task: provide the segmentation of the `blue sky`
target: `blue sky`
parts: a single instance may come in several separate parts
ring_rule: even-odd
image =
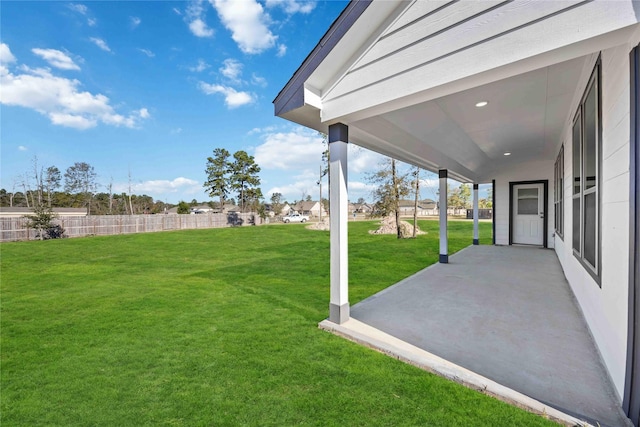
[[[214,0],[185,2],[21,2],[2,1],[0,21],[0,122],[1,188],[19,191],[25,173],[31,173],[34,155],[42,167],[55,165],[63,172],[76,162],[86,162],[95,167],[101,192],[111,183],[115,192],[127,192],[130,173],[134,193],[169,202],[212,199],[204,191],[206,159],[217,146],[231,151],[244,150],[254,156],[261,167],[262,190],[267,200],[273,191],[281,192],[289,202],[309,194],[317,200],[318,188],[316,184],[323,147],[317,134],[273,116],[272,100],[346,5],[344,1],[313,2],[299,1]],[[370,199],[371,188],[363,173],[374,170],[381,156],[352,145],[349,160],[350,200]],[[428,181],[422,196],[435,198],[433,183]]]

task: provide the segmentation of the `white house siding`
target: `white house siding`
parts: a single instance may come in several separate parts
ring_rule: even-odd
[[[603,51],[601,57],[602,158],[601,181],[601,288],[572,254],[572,205],[571,200],[572,155],[571,132],[572,120],[597,57],[595,54],[580,78],[580,88],[574,100],[573,107],[564,131],[565,186],[564,213],[564,241],[556,237],[556,251],[567,278],[580,305],[619,395],[623,395],[626,360],[628,308],[628,281],[629,179],[629,131],[630,127],[629,80],[629,51],[640,42],[640,38],[637,33],[628,44]]]
[[[541,161],[533,161],[535,162],[515,163],[512,168],[504,169],[498,174],[495,177],[496,186],[494,198],[496,202],[495,206],[494,217],[496,233],[496,244],[501,245],[509,245],[509,198],[510,182],[548,180],[548,192],[547,215],[548,220],[547,239],[548,245],[551,249],[554,245],[553,234],[553,192],[554,166],[553,162]]]

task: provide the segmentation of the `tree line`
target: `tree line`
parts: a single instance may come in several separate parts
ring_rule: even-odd
[[[85,162],[77,162],[67,168],[63,174],[59,168],[55,166],[43,167],[38,164],[38,160],[34,157],[31,171],[23,174],[14,183],[13,188],[9,191],[5,188],[0,189],[0,207],[25,207],[29,209],[36,209],[40,207],[53,208],[85,208],[88,214],[101,215],[118,215],[156,213],[160,213],[173,206],[160,201],[154,200],[151,196],[122,193],[114,193],[112,183],[106,186],[107,192],[98,192],[97,174],[94,167]]]

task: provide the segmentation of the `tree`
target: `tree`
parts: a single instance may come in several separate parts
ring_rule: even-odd
[[[225,148],[217,148],[213,150],[214,156],[207,158],[207,166],[205,171],[207,175],[207,181],[203,184],[204,188],[208,190],[208,194],[213,197],[218,196],[220,199],[220,209],[223,211],[226,198],[230,191],[230,183],[229,179],[230,169],[230,164],[228,160],[230,154]]]
[[[362,197],[360,197],[359,199],[358,197],[357,204],[361,204],[360,205],[365,203],[365,199]]]
[[[190,208],[189,204],[183,201],[180,201],[178,205],[177,212],[179,214],[189,214],[190,212]]]
[[[65,180],[65,191],[72,193],[77,193],[81,195],[84,200],[84,204],[87,208],[87,214],[90,215],[90,206],[93,193],[96,189],[96,179],[97,175],[92,166],[84,162],[76,162],[75,164],[67,169],[64,176]]]
[[[273,211],[275,215],[280,215],[282,210],[283,206],[281,202],[282,198],[282,194],[278,192],[274,192],[276,193],[273,193],[270,199],[272,207],[272,211]]]
[[[403,174],[398,172],[395,159],[388,158],[380,164],[380,169],[367,175],[367,180],[373,184],[377,184],[377,188],[373,192],[373,196],[376,201],[375,208],[382,216],[388,216],[395,213],[397,232],[397,237],[401,238],[401,231],[399,219],[399,200],[404,197],[407,197],[410,191],[410,186],[407,179],[407,174]]]
[[[53,192],[60,187],[61,179],[61,173],[59,169],[55,166],[51,166],[46,169],[44,177],[44,185],[47,195],[48,206],[52,208],[52,192]]]
[[[234,161],[231,165],[231,171],[230,180],[231,188],[237,191],[242,213],[247,205],[248,199],[259,197],[263,197],[259,187],[260,183],[260,179],[258,175],[261,169],[255,162],[254,157],[241,150],[233,154]],[[255,190],[249,192],[246,190]]]
[[[417,228],[417,220],[418,204],[420,189],[420,167],[414,167],[412,173],[415,179],[414,180],[413,188],[414,192],[414,207],[413,230],[413,238],[417,237],[416,236]]]
[[[33,214],[24,216],[28,219],[27,227],[32,228],[36,230],[36,237],[41,240],[57,238],[63,237],[64,231],[61,226],[53,224],[52,221],[56,216],[50,207],[46,206],[42,203],[38,203],[33,209]]]

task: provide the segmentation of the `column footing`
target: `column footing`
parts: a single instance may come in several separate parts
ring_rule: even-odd
[[[479,245],[479,239],[473,239],[473,245]]]
[[[337,324],[341,324],[349,320],[350,316],[350,306],[348,302],[340,306],[336,304],[330,303],[329,312],[329,321]]]
[[[439,257],[439,262],[442,263],[448,263],[448,255],[446,254],[440,254]]]

